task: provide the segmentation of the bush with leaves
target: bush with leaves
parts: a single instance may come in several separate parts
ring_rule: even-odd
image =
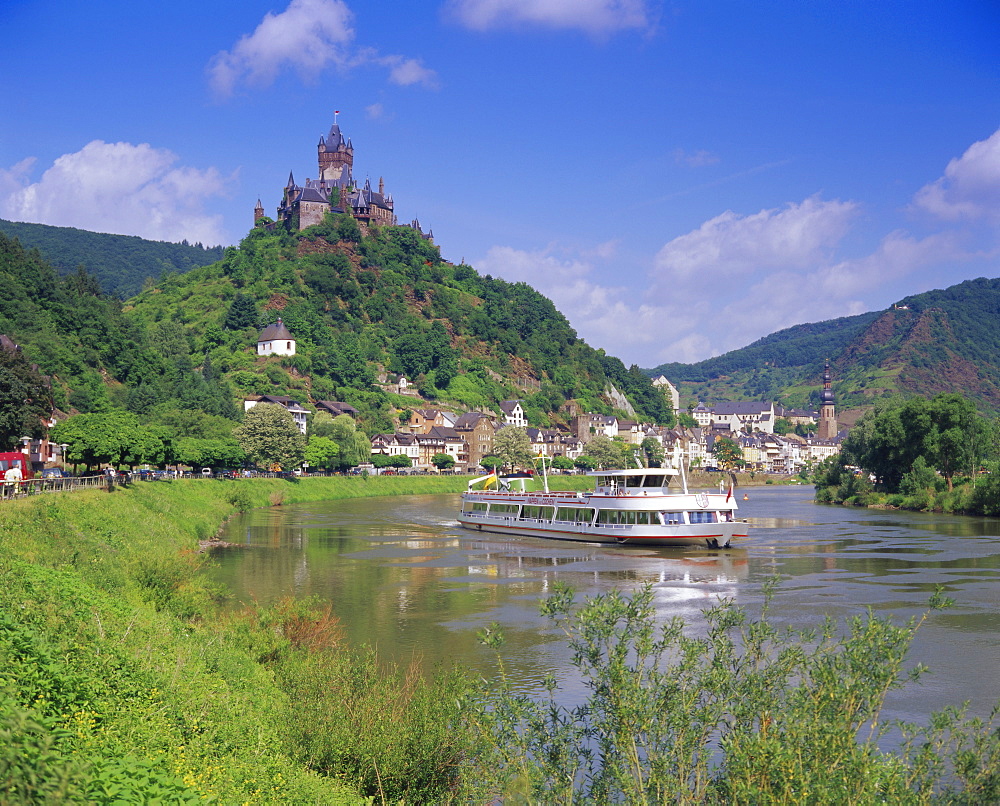
[[[546,695],[539,699],[518,692],[506,678],[485,706],[481,725],[495,740],[503,762],[507,795],[550,804],[601,803],[928,803],[946,793],[947,802],[988,803],[1000,798],[1000,728],[994,723],[966,719],[960,710],[932,716],[929,727],[902,725],[905,743],[897,753],[883,753],[877,741],[895,726],[881,719],[886,694],[924,671],[902,672],[905,653],[926,615],[899,627],[869,612],[851,619],[843,632],[830,620],[819,630],[780,629],[767,618],[777,582],[767,583],[762,617],[753,620],[744,609],[727,600],[706,611],[705,637],[690,637],[680,616],[658,624],[651,585],[628,597],[616,590],[576,606],[572,590],[559,584],[541,609],[566,635],[588,696],[573,708],[561,704],[555,679],[545,681]],[[498,651],[504,639],[494,624],[480,638]],[[930,602],[931,609],[950,604],[937,593]]]

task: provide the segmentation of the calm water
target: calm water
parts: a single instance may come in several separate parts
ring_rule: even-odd
[[[231,588],[237,600],[271,602],[286,596],[314,596],[329,601],[353,641],[375,644],[382,653],[405,662],[415,654],[428,662],[461,662],[491,676],[495,659],[478,642],[476,632],[495,620],[506,628],[504,660],[508,673],[530,691],[550,672],[563,681],[567,698],[575,697],[576,683],[565,646],[537,612],[537,603],[555,579],[571,584],[582,595],[652,583],[662,616],[683,615],[695,633],[702,627],[701,610],[722,596],[757,612],[764,581],[778,574],[783,580],[771,609],[775,620],[797,626],[818,625],[828,614],[841,621],[868,608],[901,622],[923,612],[936,584],[942,584],[956,606],[932,614],[919,632],[909,657],[932,668],[921,684],[891,694],[888,716],[917,720],[931,710],[971,700],[973,712],[986,716],[1000,694],[1000,520],[821,507],[811,503],[812,487],[749,487],[750,501],[741,501],[740,515],[752,523],[749,538],[730,550],[629,549],[475,534],[459,528],[454,518],[459,496],[425,496],[324,502],[253,512],[232,520],[223,538],[242,547],[216,551],[216,579]]]

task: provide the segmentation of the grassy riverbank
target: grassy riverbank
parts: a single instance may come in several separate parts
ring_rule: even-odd
[[[814,475],[815,499],[818,503],[839,504],[849,506],[917,511],[992,517],[1000,516],[1000,465],[994,465],[989,472],[973,476],[956,476],[950,489],[944,479],[924,465],[905,474],[897,492],[880,491],[863,475],[848,471],[837,463],[829,462],[820,466]]]
[[[198,541],[210,538],[232,512],[254,506],[348,497],[450,492],[463,488],[465,478],[428,476],[409,478],[326,478],[137,483],[128,489],[43,495],[3,503],[0,510],[0,802],[123,802],[312,803],[365,803],[362,792],[380,793],[370,758],[383,765],[386,795],[420,803],[422,790],[438,789],[465,749],[441,732],[462,708],[460,680],[444,675],[425,684],[421,675],[386,668],[367,652],[343,647],[337,626],[319,609],[293,603],[221,618],[216,595],[199,571],[205,558],[197,552]]]

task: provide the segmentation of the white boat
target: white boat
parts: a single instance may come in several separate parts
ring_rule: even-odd
[[[474,479],[463,495],[459,523],[469,529],[502,534],[636,546],[694,546],[717,548],[728,547],[734,538],[748,537],[748,524],[736,518],[737,505],[733,487],[726,492],[689,492],[683,475],[682,489],[667,488],[676,472],[671,468],[647,468],[643,469],[594,471],[587,474],[595,478],[594,492],[550,491],[545,477],[545,492],[527,492],[522,478],[518,490],[515,482],[491,475]],[[484,484],[494,489],[472,489],[475,484]]]

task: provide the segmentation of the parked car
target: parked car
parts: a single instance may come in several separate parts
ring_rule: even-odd
[[[41,471],[41,477],[44,479],[53,479],[66,478],[70,476],[70,474],[61,468],[46,468]]]

